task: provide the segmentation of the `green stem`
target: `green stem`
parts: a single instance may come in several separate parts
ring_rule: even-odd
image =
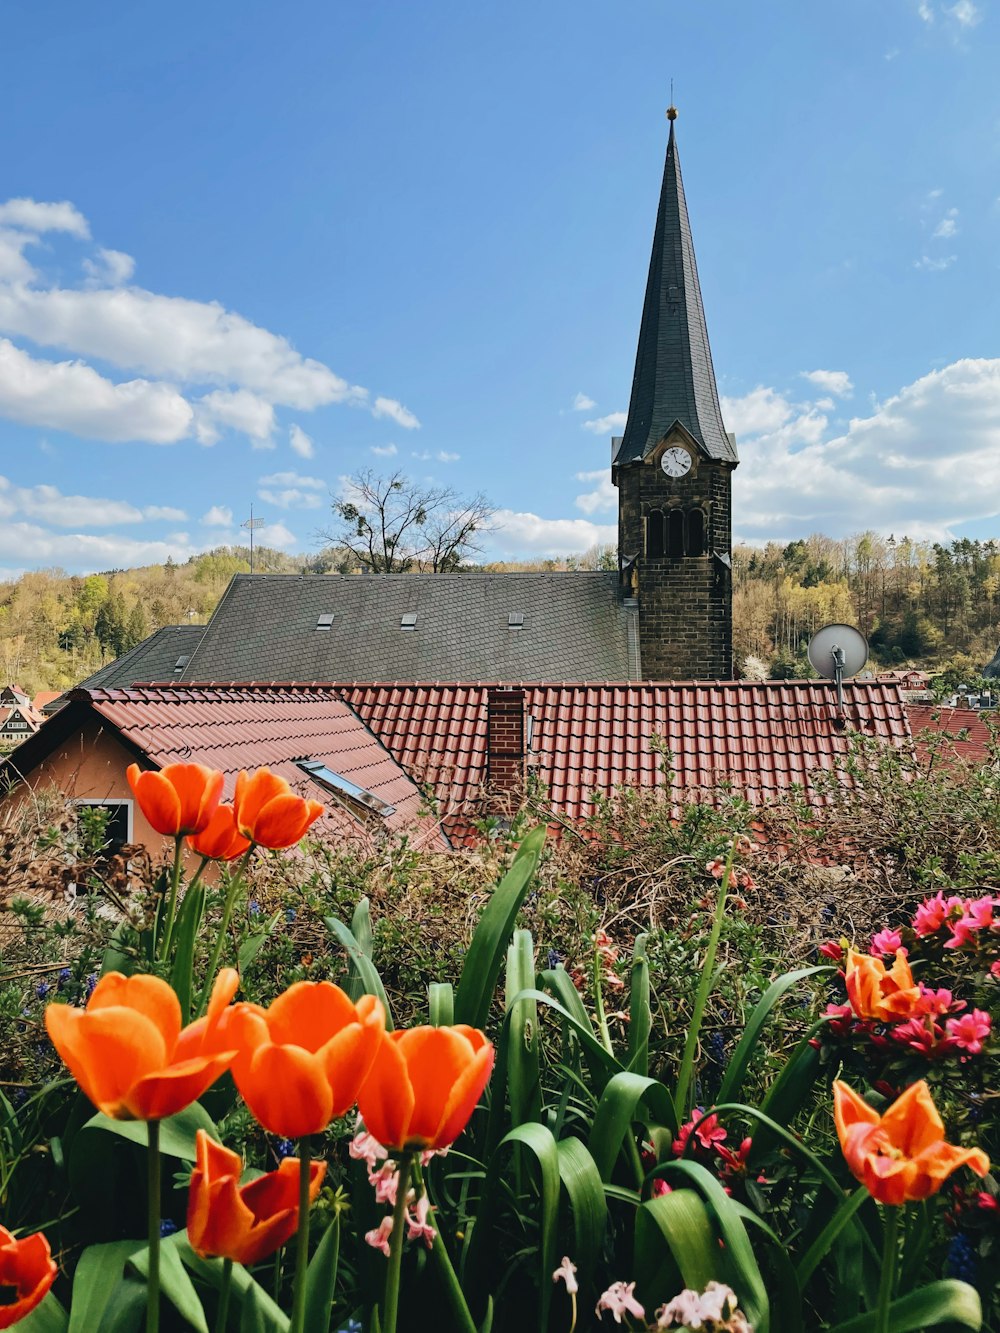
[[[159,1333],[159,1294],[161,1205],[160,1190],[161,1178],[159,1148],[159,1120],[151,1120],[147,1122],[148,1143],[147,1154],[149,1259],[147,1286],[147,1310],[146,1333]]]
[[[601,1043],[610,1055],[614,1054],[603,1002],[601,959],[598,951],[595,946],[594,959],[594,975],[595,1007]]]
[[[901,1206],[886,1205],[882,1208],[884,1231],[884,1245],[877,1306],[875,1333],[890,1333],[890,1308],[892,1299],[897,1260],[897,1239]]]
[[[306,1281],[308,1262],[310,1207],[309,1189],[310,1181],[310,1145],[307,1136],[299,1140],[299,1161],[300,1167],[298,1228],[297,1232],[293,1308],[289,1333],[305,1333]]]
[[[466,1300],[446,1246],[440,1234],[440,1230],[436,1229],[432,1252],[433,1257],[438,1267],[444,1288],[454,1319],[454,1327],[462,1333],[477,1333],[477,1326],[469,1310]]]
[[[735,844],[730,849],[720,883],[715,913],[681,1063],[675,1095],[676,1113],[679,1121],[686,1120],[689,1110],[689,1092],[693,1085],[694,1063],[703,1017],[712,985],[716,955],[724,921],[730,879],[735,853]]]
[[[216,1325],[216,1333],[224,1333],[227,1325],[230,1300],[233,1260],[226,1257],[223,1266],[220,1295]]]
[[[209,962],[205,983],[200,997],[197,1013],[203,1013],[215,976],[235,904],[237,891],[243,882],[244,872],[256,845],[252,843],[241,860],[228,885],[222,919]]]
[[[171,875],[171,882],[167,910],[166,930],[163,939],[160,957],[165,960],[168,956],[169,950],[173,935],[182,861],[183,838],[178,834],[175,838],[175,849],[174,860]]]
[[[407,1196],[409,1189],[412,1160],[412,1154],[404,1149],[399,1162],[397,1191],[394,1212],[386,1281],[381,1333],[396,1333],[402,1253],[406,1218]]]

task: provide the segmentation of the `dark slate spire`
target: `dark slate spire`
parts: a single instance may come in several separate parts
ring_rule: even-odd
[[[691,232],[675,140],[675,109],[669,108],[670,130],[644,305],[627,424],[615,461],[619,464],[641,459],[679,422],[711,458],[736,463],[739,459],[723,425],[711,356]]]

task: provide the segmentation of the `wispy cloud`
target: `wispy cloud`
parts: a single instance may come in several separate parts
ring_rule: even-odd
[[[583,424],[583,428],[597,435],[614,434],[623,431],[627,420],[627,412],[614,412],[596,419],[587,420]]]
[[[461,458],[458,453],[449,452],[444,450],[439,450],[435,452],[429,451],[412,452],[411,456],[418,461],[427,462],[433,461],[446,464],[457,461]]]
[[[313,457],[315,452],[314,444],[309,435],[296,424],[291,424],[289,432],[289,442],[292,449],[299,456],[308,459]]]
[[[370,452],[377,457],[387,458],[396,456],[398,452],[397,446],[393,442],[382,446],[374,445],[370,447]]]
[[[596,402],[586,394],[578,392],[573,399],[572,410],[577,412],[592,411],[596,406]]]
[[[383,397],[377,397],[372,408],[372,415],[377,418],[389,418],[405,429],[420,429],[420,423],[417,417],[408,409],[394,399]]]
[[[850,397],[853,391],[853,385],[847,372],[826,370],[817,370],[800,372],[800,377],[809,381],[826,393],[839,397]]]
[[[913,264],[916,269],[924,271],[943,271],[951,267],[957,261],[957,255],[951,255],[937,258],[924,254]]]

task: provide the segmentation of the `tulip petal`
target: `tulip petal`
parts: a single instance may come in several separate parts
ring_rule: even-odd
[[[349,1024],[357,1022],[358,1013],[353,1003],[342,989],[330,982],[295,982],[273,1001],[267,1011],[267,1021],[272,1041],[293,1044],[311,1052],[317,1052],[338,1032]]]
[[[145,1014],[123,1007],[100,1008],[97,1012],[82,1012],[67,1004],[50,1004],[45,1011],[46,1028],[56,1050],[87,1097],[104,1113],[114,1118],[132,1118],[135,1114],[125,1106],[128,1095],[137,1080],[166,1064],[167,1052],[161,1032]]]
[[[263,806],[253,824],[253,838],[259,845],[272,850],[284,849],[294,845],[300,840],[311,824],[323,811],[323,807],[314,802],[308,803],[302,798],[290,792],[275,797]],[[310,807],[318,805],[317,813],[311,813]]]
[[[0,1227],[0,1288],[6,1289],[4,1295],[12,1291],[14,1298],[0,1305],[0,1329],[6,1329],[21,1321],[42,1301],[54,1282],[59,1270],[52,1259],[49,1245],[43,1234],[35,1233],[18,1241],[5,1228]]]
[[[408,1140],[410,1120],[413,1114],[415,1100],[406,1063],[399,1049],[399,1039],[403,1033],[387,1034],[381,1043],[368,1076],[358,1092],[358,1108],[367,1130],[377,1141],[390,1150],[402,1149]]]
[[[199,1099],[203,1094],[232,1064],[236,1051],[230,1050],[219,1054],[196,1057],[159,1069],[136,1082],[125,1097],[125,1105],[134,1117],[146,1120],[162,1119],[179,1112]]]
[[[345,1028],[326,1044],[319,1054],[324,1063],[325,1074],[331,1091],[332,1104],[331,1117],[343,1115],[356,1101],[360,1087],[366,1078],[384,1038],[383,1029],[373,1024],[363,1025],[355,1022]]]
[[[931,1145],[943,1142],[945,1136],[944,1125],[935,1105],[926,1081],[921,1080],[906,1089],[896,1100],[882,1118],[881,1125],[889,1139],[906,1157],[911,1158]]]
[[[128,771],[129,781],[144,816],[156,832],[165,836],[176,836],[181,828],[181,803],[175,788],[160,773],[151,771],[139,772],[137,765],[132,765]]]
[[[490,1078],[494,1062],[494,1050],[491,1044],[487,1044],[477,1051],[472,1063],[468,1065],[455,1083],[432,1141],[432,1146],[439,1149],[450,1146],[466,1127]]]
[[[293,1139],[324,1130],[331,1120],[332,1096],[321,1058],[296,1046],[264,1042],[255,1052],[248,1065],[234,1069],[237,1085],[252,1114],[265,1129],[280,1136]]]
[[[179,1000],[171,986],[164,980],[155,976],[141,973],[128,977],[112,971],[100,978],[87,1004],[86,1012],[90,1014],[107,1007],[124,1007],[142,1014],[150,1020],[161,1034],[167,1056],[172,1053],[181,1030],[182,1017]]]
[[[845,1083],[837,1079],[833,1085],[835,1123],[838,1135],[842,1143],[848,1129],[856,1124],[877,1125],[880,1119],[878,1112]]]
[[[263,806],[276,797],[292,792],[288,782],[265,767],[261,767],[252,774],[241,772],[237,777],[233,804],[237,826],[241,833],[252,838],[254,825]]]
[[[448,1027],[432,1027],[422,1026],[402,1032],[399,1039],[399,1050],[405,1061],[414,1098],[414,1109],[408,1129],[408,1142],[430,1145],[435,1139],[445,1113],[450,1095],[462,1074],[475,1057],[474,1049],[467,1038]]]

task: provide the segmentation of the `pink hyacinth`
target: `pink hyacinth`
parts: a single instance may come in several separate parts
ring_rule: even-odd
[[[428,1224],[428,1217],[431,1210],[430,1201],[425,1193],[407,1213],[408,1238],[410,1241],[423,1240],[428,1249],[432,1248],[437,1233],[434,1227]]]
[[[613,1314],[616,1323],[622,1324],[622,1314],[628,1314],[640,1319],[646,1317],[644,1308],[633,1295],[635,1282],[627,1284],[619,1281],[612,1284],[600,1297],[597,1303],[596,1312],[599,1317],[605,1310]]]
[[[568,1256],[564,1256],[559,1266],[552,1274],[552,1279],[554,1283],[561,1280],[565,1283],[567,1292],[570,1296],[574,1296],[579,1290],[576,1275],[577,1269]]]
[[[388,1258],[390,1251],[390,1241],[393,1225],[393,1215],[388,1215],[382,1219],[378,1228],[368,1231],[365,1235],[365,1240],[368,1245],[379,1250]]]
[[[964,1014],[959,1017],[949,1019],[946,1025],[948,1036],[953,1044],[972,1055],[982,1052],[984,1040],[989,1037],[991,1030],[991,1019],[989,1014],[975,1008],[971,1013]]]
[[[388,1155],[387,1150],[369,1133],[363,1130],[359,1130],[351,1141],[348,1147],[349,1156],[355,1160],[364,1160],[368,1165],[370,1170],[377,1168],[379,1162],[385,1159]]]

